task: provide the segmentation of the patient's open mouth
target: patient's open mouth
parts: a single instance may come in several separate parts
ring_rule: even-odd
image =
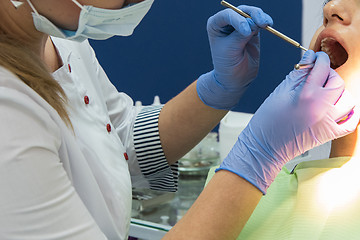
[[[329,56],[331,63],[331,68],[335,69],[339,67],[344,64],[347,60],[348,58],[348,54],[344,47],[337,41],[333,38],[329,37],[327,37],[321,40],[321,51],[324,51]]]

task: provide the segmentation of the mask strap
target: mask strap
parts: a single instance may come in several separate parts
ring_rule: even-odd
[[[39,15],[39,14],[33,5],[30,1],[31,0],[26,0],[34,12],[38,15]],[[87,12],[87,9],[83,7],[80,3],[75,0],[72,0],[73,2],[83,10]]]
[[[73,4],[74,3],[83,10],[87,12],[88,12],[87,9],[78,2],[76,0],[72,0]]]
[[[27,1],[29,5],[36,14],[39,15],[39,14],[33,5],[30,1],[31,0],[25,0]]]

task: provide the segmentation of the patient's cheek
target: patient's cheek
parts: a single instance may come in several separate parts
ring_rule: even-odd
[[[318,34],[315,34],[312,39],[309,45],[309,49],[312,50],[316,51],[315,50],[315,46],[316,40],[318,36]]]
[[[309,45],[309,49],[314,50],[316,49],[314,49],[315,47],[316,41],[320,33],[324,30],[324,26],[321,26],[321,27],[317,29],[317,30],[314,34],[312,39]]]

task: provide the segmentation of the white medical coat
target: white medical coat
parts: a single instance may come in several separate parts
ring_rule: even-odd
[[[125,93],[119,93],[111,83],[97,61],[94,53],[88,42],[79,43],[53,38],[54,43],[63,61],[63,66],[53,73],[54,78],[60,83],[69,99],[69,113],[74,129],[74,134],[66,127],[54,109],[30,88],[5,70],[1,68],[0,83],[0,121],[3,136],[12,136],[3,138],[6,143],[1,143],[2,161],[0,161],[0,193],[4,194],[0,201],[0,239],[27,239],[33,237],[43,239],[126,239],[130,221],[132,180],[133,186],[174,191],[177,185],[177,174],[176,167],[169,167],[163,154],[158,135],[157,120],[160,109],[142,109],[133,107],[133,102]]]

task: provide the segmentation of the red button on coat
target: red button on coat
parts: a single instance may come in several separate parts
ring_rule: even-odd
[[[128,160],[129,160],[129,158],[126,152],[124,154],[125,159]]]
[[[111,131],[111,126],[112,125],[108,124],[106,126],[108,132],[110,133]]]
[[[84,101],[86,105],[89,104],[89,98],[90,97],[86,96],[84,97]]]
[[[71,68],[70,64],[68,64],[68,68],[70,73],[71,73]]]

